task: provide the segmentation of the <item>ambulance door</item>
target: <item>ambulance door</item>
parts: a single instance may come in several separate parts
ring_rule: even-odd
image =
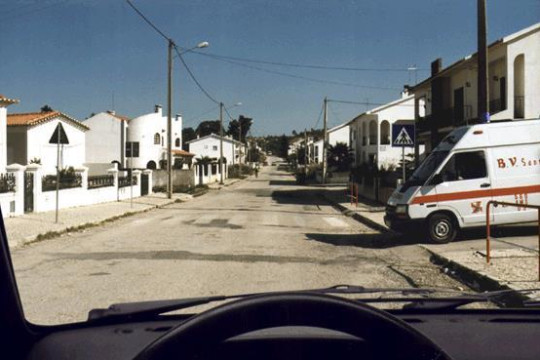
[[[473,226],[485,223],[485,216],[486,204],[491,198],[491,183],[486,164],[486,155],[484,150],[467,151],[455,152],[446,163],[439,173],[439,178],[441,183],[436,186],[437,200],[439,209],[449,208],[458,213],[463,222],[464,226]]]

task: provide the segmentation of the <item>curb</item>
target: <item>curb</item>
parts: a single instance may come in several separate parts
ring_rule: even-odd
[[[48,231],[29,236],[23,239],[10,241],[8,240],[8,245],[10,249],[14,249],[49,239],[49,238],[58,237],[67,234],[81,231],[85,229],[99,226],[106,223],[111,222],[138,214],[143,213],[169,205],[174,204],[176,200],[168,201],[166,203],[157,205],[150,205],[146,208],[137,210],[132,210],[97,221],[82,223],[77,225],[67,226],[58,230]]]
[[[513,289],[512,287],[502,283],[497,279],[485,274],[472,269],[464,265],[449,259],[446,257],[430,249],[423,245],[418,246],[429,253],[431,257],[431,262],[442,268],[446,268],[450,270],[448,274],[450,276],[479,292],[505,290],[513,290],[520,291],[517,289]],[[500,305],[509,307],[521,305],[524,300],[531,299],[527,296],[522,294],[509,294],[496,303]]]
[[[351,217],[357,221],[377,231],[385,233],[393,233],[393,231],[382,225],[368,218],[357,213],[338,203],[321,193],[322,197],[323,197],[343,214]],[[352,217],[351,215],[352,212]]]

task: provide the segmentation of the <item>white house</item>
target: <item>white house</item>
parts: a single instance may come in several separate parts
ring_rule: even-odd
[[[127,131],[129,118],[117,114],[113,111],[105,111],[92,116],[83,122],[91,129],[86,134],[86,166],[91,169],[94,164],[97,167],[102,166],[105,170],[111,167],[111,163],[117,163],[119,168],[123,168],[129,165],[125,160],[125,155],[127,136]]]
[[[166,168],[167,152],[167,117],[162,115],[162,107],[156,104],[154,113],[147,114],[137,117],[129,121],[129,125],[127,133],[126,154],[126,159],[131,158],[131,149],[133,153],[132,159],[128,159],[133,163],[132,168],[146,169]],[[182,119],[181,115],[176,115],[172,120],[172,140],[173,166],[175,159],[180,159],[184,156],[177,150],[182,150]]]
[[[41,162],[43,173],[52,173],[56,171],[57,159],[57,144],[50,144],[51,137],[56,133],[57,126],[61,123],[69,142],[68,144],[61,145],[60,158],[60,168],[71,167],[81,167],[85,161],[85,134],[89,129],[86,125],[71,117],[58,111],[49,112],[9,114],[7,118],[7,164],[17,163],[23,165],[33,162]]]
[[[540,22],[498,40],[488,46],[488,77],[489,109],[491,121],[519,118],[536,118],[540,116]],[[477,86],[478,78],[477,53],[464,57],[446,68],[442,68],[442,59],[437,59],[431,63],[431,77],[409,89],[415,95],[415,116],[419,141],[425,144],[428,152],[447,134],[454,128],[461,125],[479,123],[477,107]]]
[[[18,103],[18,100],[10,99],[1,94],[0,95],[0,172],[4,171],[7,165],[7,106]]]
[[[375,108],[359,115],[349,122],[350,128],[350,145],[352,149],[354,158],[353,166],[357,167],[363,164],[370,164],[375,165],[379,168],[398,164],[402,156],[402,148],[392,147],[392,124],[397,122],[414,124],[414,96],[408,94],[404,92],[401,98],[397,100]],[[405,154],[414,154],[414,148],[405,148]]]
[[[189,152],[195,154],[196,158],[208,157],[218,161],[220,156],[220,137],[214,133],[206,136],[195,139],[188,142],[189,146]],[[245,163],[244,158],[246,151],[246,145],[229,137],[223,137],[223,156],[227,165],[233,165],[240,162]]]
[[[328,146],[334,146],[338,143],[345,143],[348,147],[350,144],[350,128],[349,123],[344,123],[327,130],[328,142]],[[318,140],[308,139],[308,150],[311,162],[318,163],[322,163],[322,159],[323,147],[324,143],[322,139]]]

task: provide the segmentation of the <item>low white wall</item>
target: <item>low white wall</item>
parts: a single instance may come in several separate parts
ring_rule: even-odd
[[[21,206],[22,208],[23,204],[17,204],[16,199],[17,201],[16,193],[14,192],[9,192],[7,193],[1,193],[0,196],[0,207],[2,212],[3,218],[4,218],[17,215],[17,205]],[[11,211],[12,207],[12,202],[16,210],[13,212]]]

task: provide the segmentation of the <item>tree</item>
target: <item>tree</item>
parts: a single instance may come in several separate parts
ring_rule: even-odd
[[[54,111],[49,105],[45,104],[45,105],[41,107],[40,111],[43,112],[50,112]]]
[[[252,124],[252,118],[250,118],[240,115],[238,120],[234,120],[230,121],[227,133],[228,135],[233,137],[233,139],[243,142],[245,142],[246,136],[248,133]],[[238,135],[241,131],[241,136]],[[238,128],[241,127],[241,129]]]
[[[286,158],[288,153],[289,145],[289,141],[286,135],[282,135],[279,139],[279,144],[278,155],[279,157]]]
[[[349,170],[349,167],[353,160],[353,157],[351,151],[348,146],[344,143],[338,142],[335,146],[330,145],[328,148],[327,158],[328,166],[334,168],[338,171],[344,171]]]
[[[183,150],[188,151],[189,151],[189,144],[186,143],[197,138],[197,135],[195,131],[192,127],[187,127],[189,128],[183,128],[182,131],[182,136],[183,142],[182,146]]]
[[[200,136],[201,137],[209,135],[213,133],[217,135],[219,135],[220,131],[220,121],[218,120],[206,120],[208,121],[204,121],[199,124],[196,130],[196,135]]]

